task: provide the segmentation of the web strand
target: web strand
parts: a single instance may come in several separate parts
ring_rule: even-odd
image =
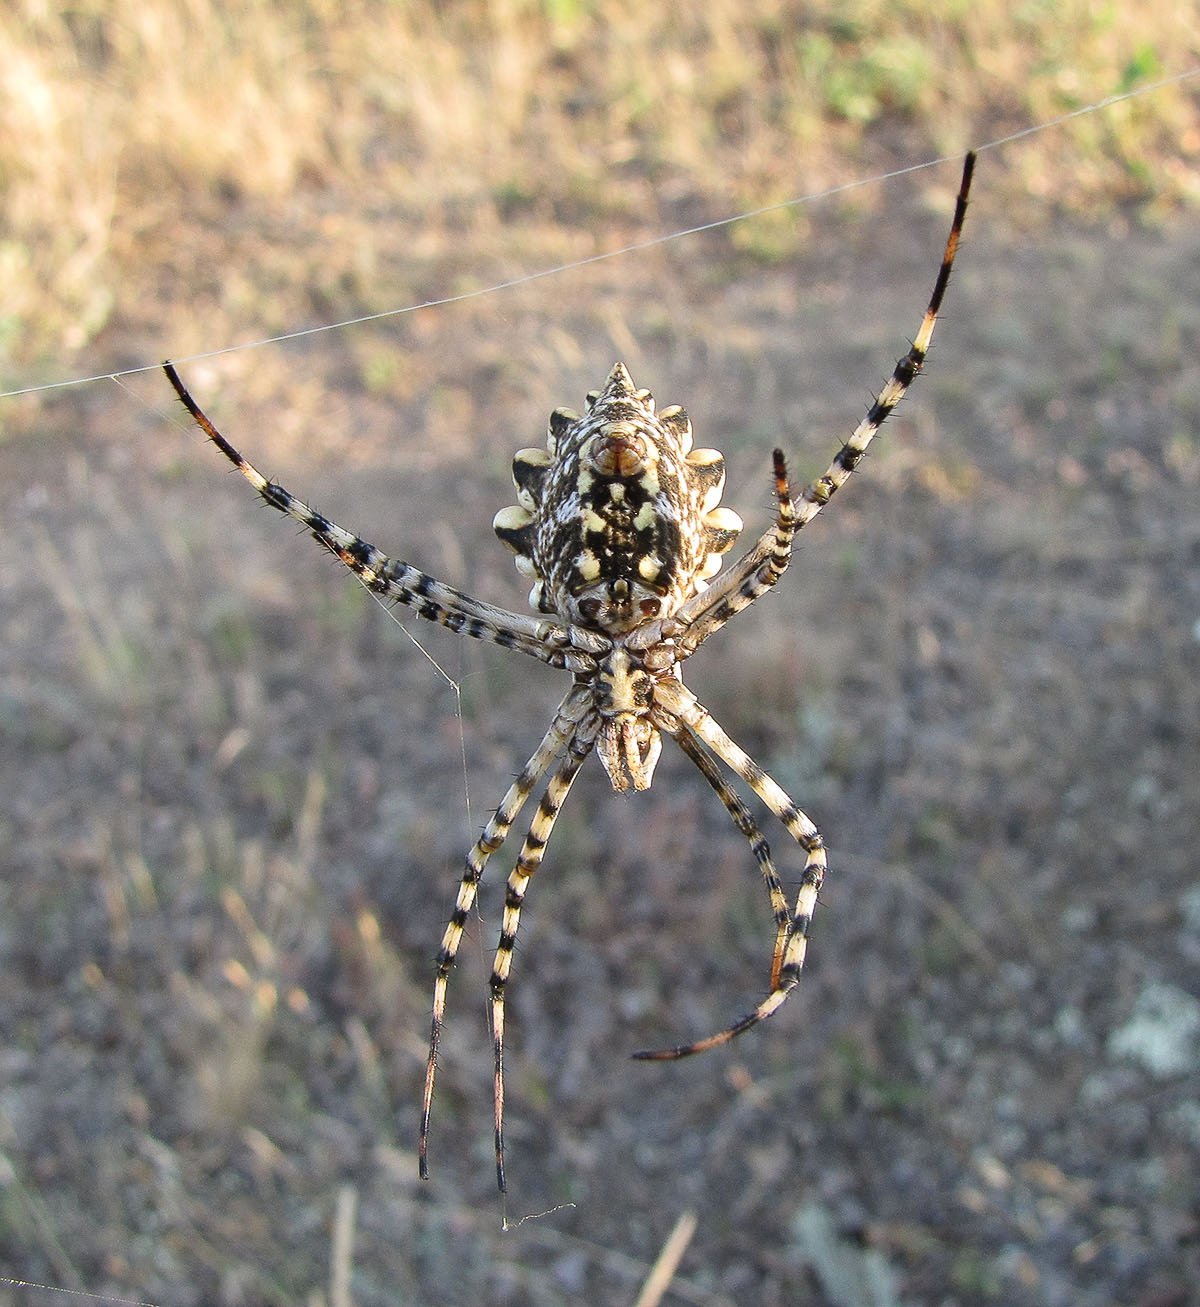
[[[330,323],[326,323],[174,358],[177,364],[201,361],[233,353],[288,342],[435,308],[441,308],[488,296],[604,262],[633,255],[683,239],[718,230],[771,213],[807,206],[854,190],[925,171],[963,157],[958,153],[941,155],[889,171],[851,180],[828,188],[634,242],[567,263],[536,270],[483,287]],[[1200,76],[1199,66],[1143,86],[1119,93],[972,147],[978,155],[1063,125],[1067,122]],[[69,388],[156,370],[161,364],[157,361],[125,369],[0,391],[0,399]]]
[[[106,1304],[114,1304],[118,1307],[160,1307],[149,1300],[134,1299],[70,1288],[16,1278],[0,1276],[0,1284],[20,1288],[26,1288],[60,1295],[85,1301]]]
[[[476,835],[472,818],[468,764],[462,698],[462,682],[451,675],[398,616],[393,606],[372,591],[360,578],[360,584],[432,666],[437,674],[447,683],[455,697],[455,714],[458,725],[459,743],[464,802],[468,837],[473,840]]]

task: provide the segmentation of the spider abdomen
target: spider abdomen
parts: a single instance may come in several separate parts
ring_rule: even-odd
[[[617,635],[672,612],[703,589],[743,527],[737,514],[718,506],[724,482],[724,460],[716,450],[693,449],[691,427],[685,412],[676,405],[657,413],[650,391],[635,389],[625,365],[617,363],[600,391],[590,393],[585,415],[559,408],[551,415],[546,449],[521,449],[513,460],[513,475],[519,502],[496,515],[493,528],[515,555],[518,569],[534,581],[529,600],[537,611],[556,614],[562,620]]]

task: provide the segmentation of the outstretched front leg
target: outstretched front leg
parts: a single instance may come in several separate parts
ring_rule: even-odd
[[[808,930],[827,868],[825,846],[817,828],[773,779],[730,738],[692,694],[677,680],[663,680],[655,686],[655,702],[667,714],[655,720],[661,729],[681,740],[688,730],[742,778],[775,815],[807,855],[796,902],[788,928],[781,964],[773,977],[772,988],[755,1009],[710,1037],[673,1048],[639,1051],[632,1056],[646,1060],[677,1059],[720,1046],[775,1013],[798,982],[806,954]]]
[[[792,531],[799,531],[817,515],[858,466],[874,436],[922,370],[945,295],[963,227],[976,156],[972,151],[966,156],[953,218],[933,291],[922,322],[908,353],[901,358],[871,408],[836,454],[827,471],[800,493],[795,502]],[[674,616],[689,628],[677,642],[686,657],[738,612],[748,606],[772,584],[770,560],[777,548],[778,528],[769,529],[741,559],[705,591],[687,602]]]
[[[321,515],[282,486],[265,478],[217,429],[189,393],[172,364],[166,363],[163,368],[179,399],[200,428],[242,474],[268,505],[300,522],[326,548],[357,575],[366,587],[380,596],[411,607],[421,618],[444,625],[454,631],[516,650],[556,666],[566,666],[570,655],[564,652],[568,643],[567,631],[558,624],[510,612],[474,598],[400,560],[392,560],[375,547]]]

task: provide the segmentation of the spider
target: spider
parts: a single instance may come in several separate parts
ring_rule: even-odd
[[[427,1178],[430,1118],[449,979],[485,868],[540,785],[541,794],[507,882],[502,923],[490,979],[494,1072],[494,1138],[497,1185],[506,1192],[503,1121],[505,998],[522,906],[570,787],[583,763],[595,749],[615,792],[648,790],[666,734],[694,764],[749,844],[770,899],[775,931],[767,994],[754,1009],[705,1039],[633,1054],[640,1059],[680,1059],[724,1044],[777,1012],[800,978],[812,915],[826,870],[825,845],[816,827],[772,778],[733,741],[681,681],[680,665],[733,617],[774,586],[788,567],[794,535],[820,511],[860,462],[872,438],[923,367],[959,241],[976,156],[967,157],[942,262],[920,330],[864,418],[836,454],[826,473],[794,497],[781,450],[773,453],[776,520],[718,581],[716,575],[744,525],[738,515],[720,505],[725,461],[716,449],[693,448],[690,421],[679,405],[656,409],[650,391],[636,388],[624,364],[616,363],[600,390],[588,393],[586,413],[560,408],[551,413],[546,448],[521,449],[512,460],[518,503],[497,513],[493,528],[532,585],[530,617],[492,606],[376,549],[260,474],[221,434],[194,401],[170,362],[163,369],[189,414],[270,506],[296,519],[376,593],[456,632],[501,645],[571,673],[572,681],[540,743],[506,792],[469,854],[437,958],[431,1027],[419,1129],[419,1174]],[[749,809],[719,768],[720,762],[742,780],[775,816],[805,855],[795,905],[790,909],[766,840]]]

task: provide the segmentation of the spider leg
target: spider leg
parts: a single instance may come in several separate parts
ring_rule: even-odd
[[[648,1060],[666,1060],[684,1057],[725,1044],[741,1033],[769,1017],[780,1007],[797,983],[805,958],[809,927],[826,870],[825,844],[815,826],[774,780],[729,737],[688,689],[676,680],[665,679],[655,685],[655,702],[680,724],[673,729],[664,722],[661,728],[679,737],[680,726],[689,729],[741,778],[776,816],[807,855],[777,977],[765,998],[750,1012],[716,1034],[689,1044],[666,1049],[638,1051],[633,1057]]]
[[[584,722],[568,742],[568,752],[548,782],[507,883],[503,921],[490,981],[494,1058],[494,1115],[496,1171],[500,1193],[506,1192],[503,1127],[504,1087],[503,1067],[505,998],[523,903],[530,881],[538,869],[559,813],[580,767],[594,746],[596,725]]]
[[[300,522],[324,546],[357,575],[365,586],[380,596],[411,607],[422,618],[443,625],[456,632],[516,650],[553,665],[566,666],[567,632],[557,624],[510,612],[474,598],[400,560],[390,559],[377,548],[318,513],[283,487],[265,478],[217,429],[189,393],[172,364],[166,363],[163,368],[175,392],[196,423],[242,474],[268,505]]]
[[[776,936],[770,975],[770,986],[772,990],[777,986],[792,919],[779,877],[766,840],[745,803],[723,776],[690,728],[680,722],[674,730],[663,726],[671,734],[687,757],[693,762],[722,802],[738,830],[746,837],[767,887],[776,928]]]
[[[711,634],[777,583],[788,567],[797,526],[797,516],[782,450],[773,451],[773,471],[777,505],[776,521],[732,571],[737,583],[730,587],[719,581],[716,587],[691,600],[673,616],[687,627],[676,640],[682,658],[686,658]]]
[[[976,157],[973,151],[966,156],[952,223],[931,297],[920,327],[908,353],[897,362],[894,371],[860,423],[838,451],[826,472],[802,491],[795,501],[792,531],[798,531],[815,517],[857,467],[872,439],[923,368],[959,244]],[[777,544],[782,522],[767,531],[731,569],[712,583],[706,591],[683,604],[674,617],[689,628],[678,642],[686,656],[742,609],[754,601],[774,582],[761,577]]]
[[[454,909],[445,930],[437,958],[430,1040],[422,1101],[419,1137],[419,1172],[422,1179],[428,1178],[428,1140],[433,1093],[445,1011],[449,975],[457,956],[466,922],[474,905],[479,885],[490,857],[503,843],[512,825],[539,782],[563,747],[576,738],[587,707],[586,689],[573,686],[561,703],[546,734],[508,790],[477,841],[468,854]]]

